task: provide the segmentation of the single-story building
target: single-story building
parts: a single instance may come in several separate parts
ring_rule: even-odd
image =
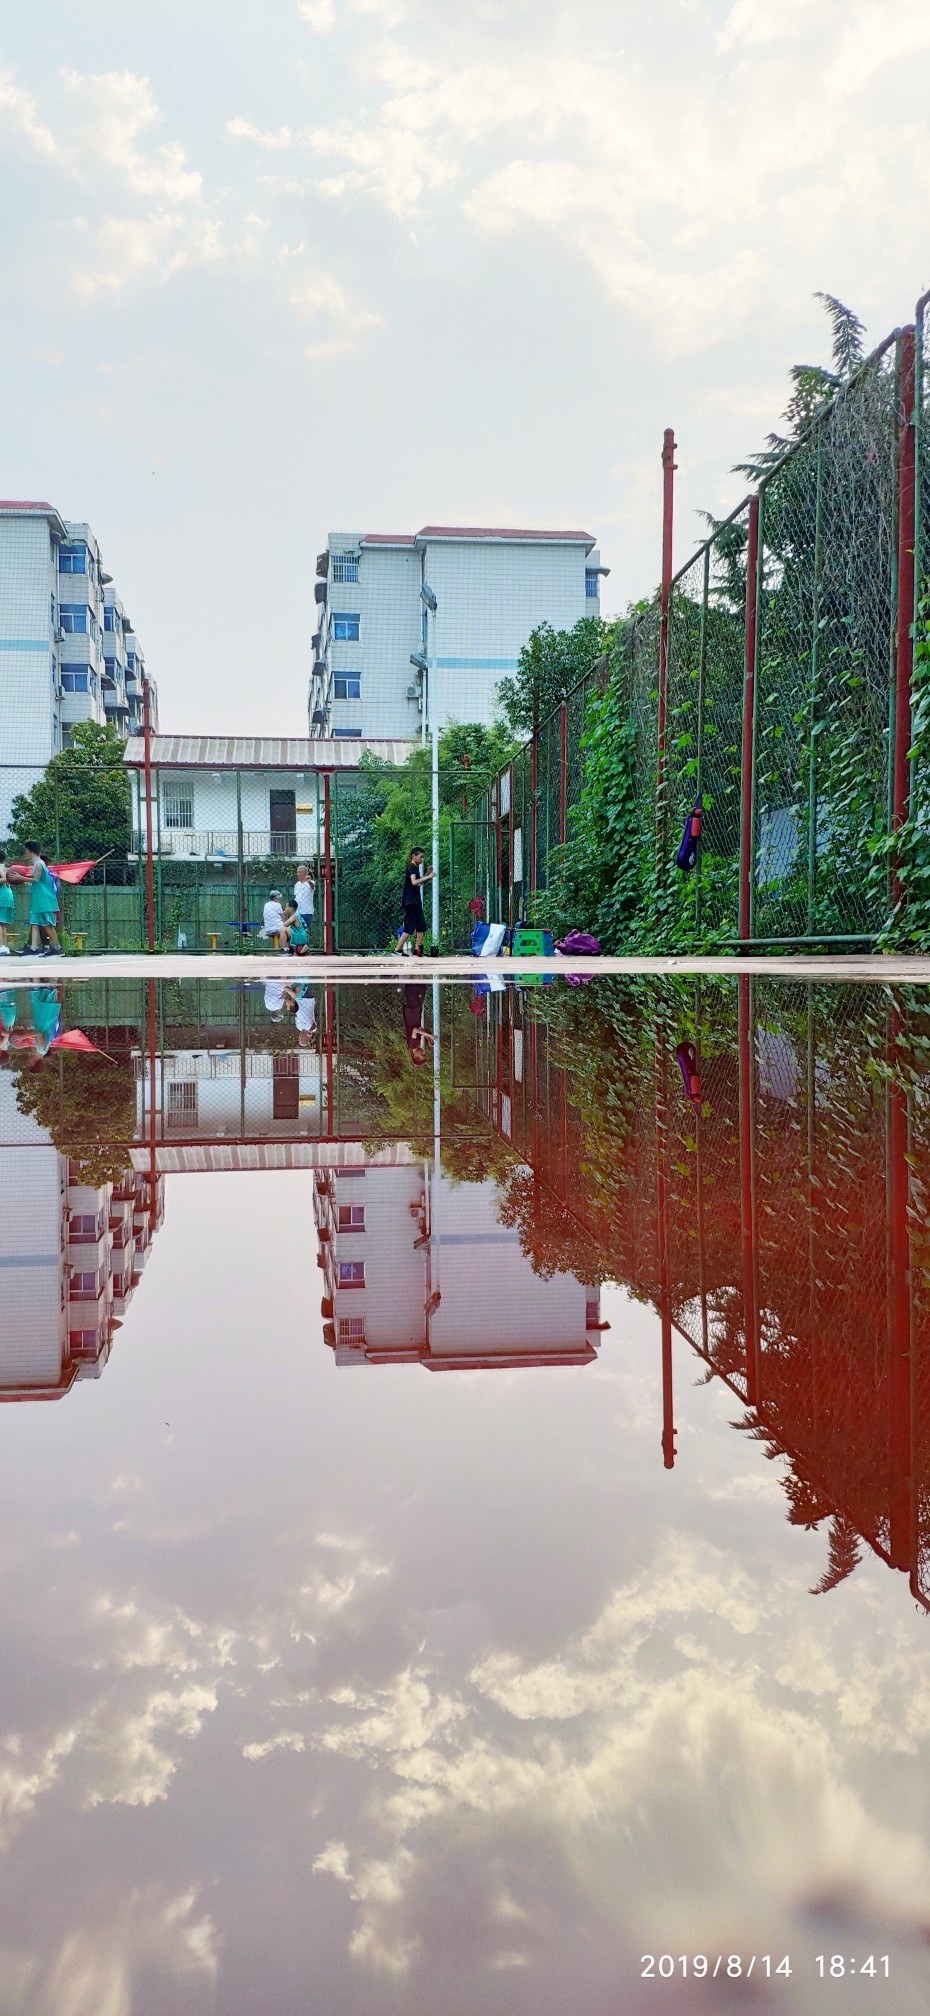
[[[151,735],[153,853],[182,861],[256,860],[277,854],[317,861],[323,850],[327,798],[332,777],[349,780],[366,754],[402,769],[414,743],[396,740],[315,740],[304,738]],[[124,761],[132,774],[134,853],[141,857],[146,851],[145,737],[140,735],[127,740]]]

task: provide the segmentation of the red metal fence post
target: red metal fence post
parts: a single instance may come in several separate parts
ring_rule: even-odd
[[[531,894],[535,894],[537,886],[537,806],[538,784],[538,739],[537,724],[534,723],[531,746],[531,847],[530,886]]]
[[[914,644],[915,602],[916,472],[916,414],[915,327],[910,325],[901,331],[901,415],[898,452],[898,517],[899,523],[898,582],[895,688],[895,727],[892,828],[896,834],[907,822],[910,796],[911,698]],[[892,879],[893,902],[899,904],[903,892],[896,859]]]
[[[673,428],[665,428],[662,455],[663,479],[663,529],[658,694],[656,796],[657,840],[660,856],[664,853],[665,808],[664,803],[664,784],[666,740],[669,610],[671,589],[673,556],[674,475],[677,466],[674,459],[676,447]]]
[[[153,953],[155,949],[155,914],[154,891],[151,742],[152,738],[150,688],[148,678],[143,675],[143,715],[146,824],[146,923],[148,952]]]
[[[758,1316],[756,1296],[754,1184],[753,1179],[753,1082],[754,1060],[752,983],[747,975],[739,978],[739,1104],[742,1286],[744,1315],[745,1371],[748,1404],[756,1408],[760,1403],[760,1358]]]
[[[514,766],[512,762],[509,766],[509,801],[510,807],[508,837],[508,926],[512,927],[514,922],[514,877],[515,855],[515,818],[516,814]]]
[[[891,1480],[889,1507],[889,1551],[894,1567],[905,1571],[917,1569],[912,1496],[912,1330],[909,1210],[908,1099],[902,1076],[900,1049],[902,1014],[897,1004],[889,1012],[888,1045],[889,1080],[888,1143],[888,1331],[891,1353],[889,1388],[889,1464]]]
[[[559,831],[560,845],[565,845],[567,838],[567,792],[568,782],[567,769],[568,711],[567,700],[562,699],[560,715],[560,808]]]
[[[753,850],[755,681],[758,621],[758,570],[760,499],[757,494],[750,499],[747,548],[744,697],[743,720],[739,903],[739,938],[748,939],[751,932],[751,875]]]
[[[323,869],[324,893],[324,951],[326,955],[332,954],[334,949],[333,934],[333,890],[331,836],[331,773],[325,769],[322,773],[324,792],[324,846]]]

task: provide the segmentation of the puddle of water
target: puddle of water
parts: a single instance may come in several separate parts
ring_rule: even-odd
[[[742,983],[531,988],[332,988],[303,997],[209,981],[6,990],[0,997],[0,1588],[5,1655],[0,1672],[0,1971],[3,2015],[251,2016],[259,2008],[460,2016],[644,2010],[923,2011],[927,2003],[930,1353],[926,1195],[930,1174],[930,1014],[920,991]]]

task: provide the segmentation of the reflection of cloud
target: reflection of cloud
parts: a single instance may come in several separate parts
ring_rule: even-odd
[[[760,1898],[771,1940],[800,1936],[799,1898],[827,1892],[861,1892],[869,1910],[921,1918],[930,1872],[928,1848],[916,1833],[882,1820],[849,1781],[840,1724],[798,1711],[790,1697],[803,1687],[812,1699],[832,1699],[837,1674],[798,1640],[787,1644],[775,1684],[764,1679],[781,1591],[765,1597],[715,1548],[669,1533],[651,1575],[637,1575],[613,1592],[589,1628],[541,1661],[498,1649],[472,1669],[470,1692],[439,1686],[423,1665],[407,1666],[380,1690],[337,1688],[330,1699],[340,1712],[320,1727],[286,1729],[245,1751],[255,1761],[282,1747],[326,1752],[378,1767],[379,1789],[355,1844],[345,1836],[327,1841],[314,1870],[343,1884],[357,1907],[349,1951],[366,1966],[401,1973],[426,1949],[441,1868],[454,1869],[485,1929],[487,1967],[498,1972],[525,1965],[533,1945],[532,1914],[517,1877],[502,1891],[498,1844],[517,1839],[547,1843],[562,1901],[574,1892],[612,1919],[621,1895],[626,1922],[670,1947],[709,1937],[709,1924],[732,1942],[757,1935]],[[859,1679],[872,1715],[877,1668]],[[927,1726],[927,1705],[920,1697],[914,1721]]]
[[[177,1768],[177,1758],[165,1744],[166,1737],[193,1739],[200,1733],[204,1716],[217,1708],[216,1688],[191,1682],[175,1692],[165,1688],[151,1695],[138,1711],[111,1718],[105,1707],[100,1709],[85,1730],[82,1750],[89,1782],[83,1802],[91,1808],[100,1804],[147,1805],[164,1798]]]
[[[192,1889],[171,1897],[155,1886],[132,1890],[122,1903],[116,1905],[106,1922],[93,1927],[84,1926],[67,1936],[53,1956],[40,1958],[25,1952],[1,1952],[4,2016],[128,2016],[137,2005],[135,1985],[140,1974],[153,1972],[183,1998],[183,2011],[212,2009],[217,1969],[217,1940],[209,1915],[196,1916],[197,1896]]]

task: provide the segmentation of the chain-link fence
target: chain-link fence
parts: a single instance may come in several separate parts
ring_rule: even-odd
[[[615,627],[610,675],[621,696],[630,741],[625,840],[638,880],[638,944],[649,938],[656,950],[729,944],[869,944],[892,920],[906,942],[909,925],[925,930],[897,880],[902,845],[893,836],[924,818],[927,792],[924,713],[915,715],[924,741],[910,748],[915,641],[926,633],[930,599],[930,295],[918,304],[914,327],[894,332],[812,418],[797,442],[762,474],[757,494],[739,506],[649,604]],[[584,829],[584,755],[592,683],[584,680],[536,733],[533,801],[521,811],[536,833],[533,890],[549,888],[556,847]],[[687,819],[700,801],[702,828],[695,865],[683,873],[675,862]],[[510,914],[501,883],[501,915]],[[581,804],[581,827],[570,815]]]

